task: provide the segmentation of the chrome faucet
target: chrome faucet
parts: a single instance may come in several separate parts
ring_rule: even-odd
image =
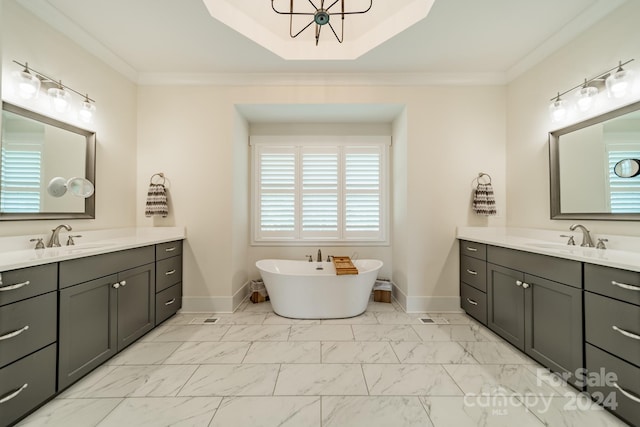
[[[582,231],[583,235],[583,239],[581,245],[583,247],[594,247],[594,244],[590,234],[590,232],[587,228],[580,224],[573,224],[568,228],[572,231],[576,231],[574,230],[579,229]]]
[[[320,249],[318,249],[317,258],[317,262],[322,262],[322,254]]]
[[[46,247],[60,247],[61,245],[59,239],[59,235],[60,231],[64,228],[68,231],[72,230],[71,226],[63,224],[56,227],[56,228],[52,230],[52,234],[49,239],[47,243]]]

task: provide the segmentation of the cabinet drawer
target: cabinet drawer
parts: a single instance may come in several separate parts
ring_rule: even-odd
[[[629,362],[640,365],[640,307],[585,291],[585,320],[586,340],[590,343],[619,357]]]
[[[486,260],[487,246],[484,244],[462,240],[460,240],[460,254],[463,255],[484,260]]]
[[[612,297],[633,304],[640,305],[640,273],[608,267],[585,263],[584,267],[585,281],[585,289],[592,292]]]
[[[460,281],[472,286],[486,293],[486,262],[482,260],[465,256],[461,256],[460,263]]]
[[[640,426],[640,368],[607,353],[587,343],[586,348],[586,365],[588,373],[594,373],[593,377],[598,380],[598,385],[587,384],[587,390],[596,401],[600,400],[606,408],[608,402],[616,403],[617,407],[609,409],[632,426]],[[621,388],[624,392],[617,388],[616,385]],[[603,379],[602,368],[605,374]]]
[[[488,262],[521,271],[557,282],[569,285],[578,288],[582,288],[582,264],[581,262],[521,251],[492,246],[488,246],[487,251],[487,258]]]
[[[177,312],[181,308],[182,296],[182,284],[179,283],[157,294],[156,295],[156,326]]]
[[[182,256],[177,256],[169,258],[156,262],[156,292],[159,292],[182,281]]]
[[[55,394],[56,368],[56,344],[51,345],[0,370],[0,400],[9,399],[0,404],[0,427],[8,426],[31,411],[49,398]]]
[[[54,291],[50,293],[4,306],[0,308],[0,367],[8,364],[20,358],[56,341],[57,309],[57,295]]]
[[[486,294],[464,283],[461,283],[461,306],[465,311],[465,312],[485,325],[487,324]]]
[[[160,260],[175,256],[182,254],[182,241],[173,241],[168,243],[157,244],[155,247],[155,254],[156,260]]]
[[[7,271],[0,273],[0,306],[56,290],[57,288],[57,263],[54,263],[21,269]]]
[[[106,276],[118,271],[121,271],[133,268],[146,264],[154,262],[154,246],[143,247],[93,256],[60,262],[60,289],[70,286]]]

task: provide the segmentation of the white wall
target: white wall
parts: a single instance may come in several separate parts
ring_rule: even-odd
[[[559,126],[551,124],[548,112],[549,99],[555,94],[571,88],[586,78],[592,77],[616,65],[619,60],[637,59],[629,65],[639,73],[638,64],[640,57],[640,27],[636,21],[640,13],[640,2],[630,0],[577,38],[508,85],[507,153],[508,208],[507,225],[512,226],[566,230],[573,221],[559,220],[550,220],[549,195],[548,132]],[[605,233],[640,236],[640,228],[636,222],[622,221],[578,221],[597,234]]]
[[[244,261],[249,278],[253,277],[252,262],[267,252],[290,258],[299,258],[301,248],[251,248],[248,244],[248,152],[240,147],[247,131],[236,113],[235,104],[398,104],[406,106],[406,118],[398,117],[392,127],[393,135],[401,141],[397,151],[392,147],[394,179],[406,173],[406,180],[400,178],[393,185],[393,192],[401,198],[394,201],[393,248],[387,247],[384,256],[394,262],[388,267],[411,300],[413,309],[428,308],[456,309],[458,305],[458,256],[455,238],[456,226],[463,225],[504,225],[506,212],[505,151],[505,87],[224,87],[210,86],[188,87],[144,86],[138,90],[138,133],[139,183],[156,171],[164,171],[171,182],[172,214],[166,221],[186,225],[188,237],[185,259],[184,292],[191,307],[232,307],[231,299],[245,275],[238,268]],[[500,217],[488,219],[474,216],[470,209],[472,181],[480,171],[492,174]],[[382,248],[357,248],[361,258],[380,252]],[[146,186],[138,185],[138,206],[143,206]],[[139,225],[153,224],[152,220],[145,219],[138,213]]]
[[[137,162],[135,153],[136,141],[136,92],[135,85],[67,38],[38,19],[11,0],[3,0],[2,5],[2,95],[5,100],[23,105],[44,114],[49,113],[38,109],[40,105],[29,105],[18,99],[12,84],[11,72],[22,70],[11,61],[27,62],[37,70],[57,78],[77,90],[87,92],[96,101],[97,111],[93,128],[97,134],[96,195],[96,220],[66,220],[76,231],[134,226],[137,200],[135,183]],[[45,234],[61,221],[1,221],[0,226],[0,236],[31,234]],[[81,102],[80,97],[74,97],[74,102]]]

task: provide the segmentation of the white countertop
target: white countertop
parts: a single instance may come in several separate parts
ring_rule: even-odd
[[[562,258],[628,270],[640,272],[640,238],[615,235],[597,235],[592,233],[593,241],[597,243],[597,238],[608,238],[607,249],[600,249],[581,247],[582,234],[578,231],[573,232],[567,231],[530,229],[522,228],[479,227],[459,227],[457,231],[457,238],[470,241]],[[567,239],[559,236],[563,234],[575,236],[576,246],[566,245]]]
[[[79,231],[60,233],[60,242],[64,245],[69,234],[75,235],[79,234],[83,236],[76,239],[76,245],[34,250],[34,243],[29,242],[30,238],[43,236],[22,236],[0,237],[0,271],[4,271],[95,255],[177,240],[186,239],[185,227],[146,227],[144,228],[126,228],[105,230]]]

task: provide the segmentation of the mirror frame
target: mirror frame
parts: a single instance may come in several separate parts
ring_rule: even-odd
[[[80,128],[75,126],[35,112],[2,100],[2,110],[6,111],[74,133],[84,136],[86,140],[85,173],[85,178],[92,182],[95,187],[95,165],[96,143],[96,136],[95,132]],[[84,212],[50,212],[28,213],[4,213],[0,212],[0,221],[13,220],[39,220],[62,219],[95,219],[95,191],[93,195],[85,199]]]
[[[638,101],[614,110],[551,132],[549,134],[550,185],[550,219],[559,219],[604,220],[615,220],[640,221],[640,213],[565,213],[561,212],[560,175],[559,142],[562,135],[618,117],[635,111],[640,110],[640,101]]]

